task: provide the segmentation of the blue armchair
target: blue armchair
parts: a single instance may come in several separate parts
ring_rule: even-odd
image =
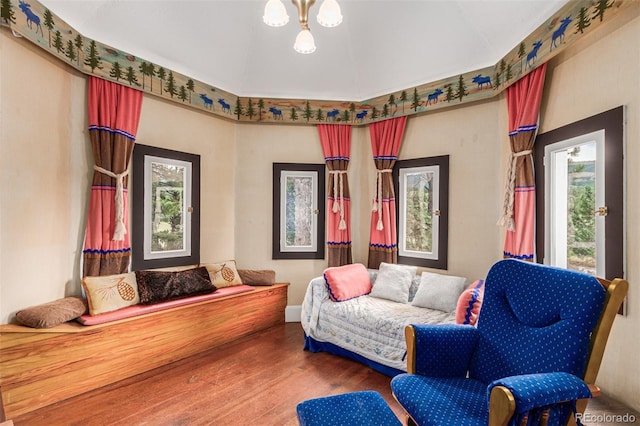
[[[626,280],[617,279],[610,283],[582,273],[510,259],[497,262],[490,270],[486,279],[483,305],[477,327],[458,325],[411,325],[406,330],[408,352],[407,373],[394,377],[391,383],[393,394],[408,414],[409,424],[428,425],[507,425],[538,424],[561,425],[566,423],[576,411],[576,400],[582,400],[577,407],[578,412],[585,411],[587,398],[598,391],[594,384],[612,323],[628,289]]]

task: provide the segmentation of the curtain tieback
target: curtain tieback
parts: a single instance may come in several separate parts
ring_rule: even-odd
[[[126,228],[124,224],[123,215],[123,192],[124,194],[123,178],[127,176],[129,172],[129,167],[124,172],[117,174],[96,165],[94,165],[94,170],[113,178],[116,180],[115,203],[115,227],[112,238],[113,241],[122,241],[126,232]]]
[[[344,170],[330,170],[329,173],[330,175],[334,175],[333,188],[333,196],[334,200],[332,210],[335,213],[340,212],[340,219],[338,229],[343,230],[347,229],[345,218],[344,205],[344,177],[348,171]]]
[[[508,162],[507,176],[505,183],[504,201],[502,215],[497,224],[500,226],[506,226],[508,231],[515,231],[514,210],[515,189],[516,165],[518,157],[520,157],[532,154],[532,150],[524,150],[517,152],[511,152]]]
[[[382,189],[382,177],[383,173],[392,173],[392,169],[377,169],[376,172],[376,198],[373,203],[372,211],[378,213],[378,219],[376,229],[379,230],[383,230],[384,228],[382,220],[382,196],[383,198]]]

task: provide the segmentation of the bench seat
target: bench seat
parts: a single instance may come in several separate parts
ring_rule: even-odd
[[[255,287],[244,285],[238,285],[236,286],[219,288],[215,292],[207,294],[194,296],[148,305],[137,305],[131,306],[114,311],[92,316],[88,314],[83,315],[76,320],[84,325],[96,325],[142,315],[171,308],[224,297],[247,292],[254,291]]]
[[[284,322],[288,283],[279,283],[272,286],[254,287],[249,291],[223,295],[182,305],[174,305],[161,310],[87,326],[76,322],[69,322],[47,329],[36,329],[13,324],[0,325],[0,421],[5,420],[130,377],[211,349],[239,338]]]

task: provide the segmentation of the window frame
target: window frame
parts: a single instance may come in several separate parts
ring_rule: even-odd
[[[543,264],[545,257],[545,197],[545,184],[546,186],[544,159],[545,148],[550,145],[604,129],[605,133],[604,141],[605,169],[605,204],[608,208],[608,215],[605,224],[605,277],[601,278],[611,279],[624,276],[626,249],[625,228],[625,204],[624,195],[625,191],[624,170],[624,107],[620,106],[610,110],[538,135],[534,145],[534,166],[537,171],[535,178],[537,195],[536,200],[536,245],[537,261]]]
[[[436,156],[396,161],[393,168],[393,179],[396,198],[396,220],[398,244],[398,263],[412,265],[429,268],[446,270],[448,266],[448,244],[449,188],[449,155]],[[424,256],[415,256],[401,255],[405,252],[400,249],[403,245],[403,236],[400,231],[404,226],[402,214],[404,202],[404,194],[401,193],[400,178],[403,170],[420,169],[426,167],[438,167],[439,183],[437,191],[438,195],[438,207],[439,213],[438,218],[437,241],[433,241],[433,247],[437,247],[437,254],[428,258]]]
[[[272,259],[325,259],[325,251],[325,164],[287,163],[273,163],[273,173],[272,177],[273,185],[272,250]],[[313,184],[316,191],[314,211],[315,215],[314,228],[315,243],[312,248],[282,248],[281,241],[286,221],[284,216],[286,212],[284,206],[286,193],[282,190],[283,177],[298,175],[311,176],[314,180]]]
[[[144,145],[136,144],[133,151],[132,168],[133,193],[132,198],[132,269],[137,270],[192,265],[197,265],[200,261],[200,159],[199,155]],[[153,161],[164,162],[168,164],[182,165],[190,169],[190,174],[186,178],[191,180],[187,184],[191,190],[191,195],[185,195],[185,203],[182,214],[190,216],[190,224],[185,237],[185,249],[178,251],[152,254],[149,244],[149,225],[151,220],[150,203],[147,202],[146,195],[151,187],[151,182],[148,181],[150,171],[147,166]],[[189,198],[191,203],[185,204]]]

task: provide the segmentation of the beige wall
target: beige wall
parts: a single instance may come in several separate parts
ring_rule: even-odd
[[[0,322],[8,322],[19,309],[80,293],[80,266],[93,161],[87,129],[86,102],[86,76],[79,74],[26,41],[14,38],[5,27],[0,32],[0,142]],[[236,124],[145,94],[137,138],[138,143],[193,153],[201,156],[201,254],[202,261],[234,259],[235,188]]]
[[[469,281],[484,277],[492,264],[502,257],[502,229],[496,225],[502,203],[503,161],[500,154],[503,145],[507,144],[506,129],[506,109],[501,97],[491,101],[473,104],[463,108],[456,108],[409,119],[399,158],[406,159],[449,154],[450,169],[449,208],[449,243],[448,274],[467,277]]]
[[[502,185],[496,184],[502,180],[500,151],[502,135],[501,118],[502,102],[498,100],[464,108],[460,108],[409,119],[399,158],[406,159],[448,154],[450,158],[451,191],[450,204],[450,232],[449,270],[445,273],[465,276],[470,279],[483,278],[491,264],[501,256],[500,230],[496,225]],[[320,163],[324,162],[316,127],[305,126],[242,125],[237,130],[236,201],[236,258],[239,266],[275,269],[279,280],[290,282],[289,305],[301,305],[309,279],[321,275],[326,265],[326,260],[271,260],[272,182],[272,162]],[[351,158],[348,173],[352,207],[353,262],[367,263],[370,220],[375,174],[368,128],[352,128]]]
[[[86,78],[1,28],[0,39],[0,322],[7,322],[18,309],[79,292],[79,266],[91,164],[86,125]],[[271,260],[271,163],[276,162],[322,163],[323,157],[315,127],[237,124],[186,109],[173,103],[145,96],[137,142],[191,152],[202,155],[202,260],[236,259],[240,267],[275,269],[279,280],[290,281],[289,305],[300,305],[308,281],[323,272],[325,260]],[[542,132],[624,104],[627,108],[626,169],[627,237],[626,272],[631,284],[627,316],[617,318],[599,380],[603,390],[640,410],[640,367],[634,359],[640,348],[640,300],[638,296],[640,221],[633,212],[638,211],[639,173],[634,166],[640,159],[638,113],[640,105],[640,47],[635,41],[640,33],[640,17],[589,45],[573,48],[551,61],[542,106]],[[495,224],[499,213],[507,147],[504,95],[488,101],[409,118],[400,159],[449,154],[451,168],[449,273],[473,278],[484,277],[490,264],[501,257],[503,233]],[[368,129],[354,127],[349,178],[352,190],[354,261],[366,263],[369,222],[374,175]]]
[[[235,247],[234,243],[235,209],[234,195],[235,179],[234,169],[236,154],[236,125],[232,121],[222,120],[205,113],[199,112],[156,97],[145,95],[143,103],[136,143],[201,155],[201,261],[222,261],[234,258]]]
[[[241,268],[266,269],[275,269],[277,281],[290,282],[289,295],[289,305],[297,305],[301,304],[307,284],[312,277],[320,275],[327,263],[323,260],[272,260],[272,162],[293,163],[325,163],[317,131],[314,126],[257,125],[240,125],[237,130],[236,185],[235,199],[236,221],[235,237],[237,266]]]
[[[79,291],[79,264],[84,233],[83,227],[89,183],[90,146],[86,144],[86,79],[24,40],[14,38],[5,27],[0,32],[0,300],[0,321],[5,322],[20,308],[53,300]]]
[[[640,175],[636,166],[640,160],[640,114],[640,45],[637,41],[640,35],[640,18],[636,18],[607,36],[596,41],[591,46],[582,46],[562,54],[549,63],[541,114],[541,133],[622,105],[626,106],[626,142],[625,165],[626,187],[626,253],[625,272],[630,284],[628,299],[628,313],[626,317],[618,316],[615,322],[598,379],[599,384],[605,392],[633,406],[636,410],[640,409],[640,365],[637,361],[637,355],[640,351],[640,298],[638,291],[640,282],[640,218],[635,212],[639,210]]]

